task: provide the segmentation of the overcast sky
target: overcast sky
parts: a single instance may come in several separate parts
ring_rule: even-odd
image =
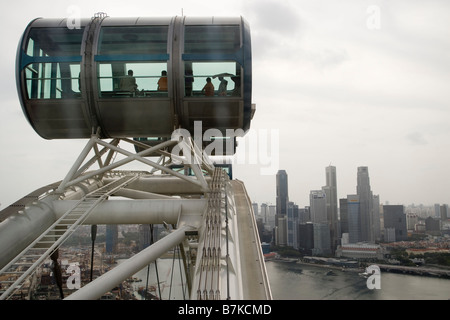
[[[372,189],[379,196],[382,203],[399,204],[419,204],[450,203],[450,173],[448,169],[450,136],[450,36],[450,1],[402,1],[360,0],[284,1],[280,0],[176,1],[34,1],[19,0],[8,3],[8,7],[1,12],[0,27],[2,46],[0,65],[0,95],[1,99],[0,136],[1,159],[0,210],[39,187],[63,179],[85,144],[85,140],[66,141],[44,140],[35,133],[23,115],[17,96],[15,82],[15,60],[18,41],[27,24],[36,17],[63,18],[71,15],[70,6],[77,5],[83,17],[91,17],[97,12],[106,12],[110,17],[133,16],[174,16],[183,13],[187,16],[242,16],[249,22],[252,33],[253,63],[253,101],[258,107],[252,123],[252,140],[258,147],[257,151],[248,149],[250,138],[245,139],[238,151],[245,164],[234,165],[235,177],[244,181],[252,201],[275,203],[275,174],[278,169],[287,170],[289,182],[289,198],[301,207],[309,205],[309,192],[325,186],[325,168],[330,164],[337,167],[338,198],[356,193],[356,175],[358,166],[368,166]]]

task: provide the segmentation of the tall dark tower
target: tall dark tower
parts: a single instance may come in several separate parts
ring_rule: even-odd
[[[110,254],[115,253],[117,253],[118,241],[118,225],[106,225],[106,253]]]
[[[330,233],[331,247],[333,254],[336,249],[338,244],[339,238],[338,212],[337,186],[336,169],[337,167],[332,166],[326,167],[326,186],[322,189],[326,192],[327,206],[327,218],[330,228]]]
[[[286,218],[288,207],[289,198],[288,197],[288,179],[287,174],[285,170],[279,170],[276,176],[276,208],[275,225],[279,233],[277,237],[277,244],[282,244],[280,245],[286,244],[287,238],[287,234],[285,234],[286,228],[285,224],[286,222]],[[279,225],[279,221],[282,221],[283,225]]]
[[[285,170],[279,170],[276,176],[276,210],[277,208],[276,214],[281,217],[287,214],[288,202],[289,202],[288,193],[288,179],[287,174]]]
[[[359,196],[360,206],[360,224],[361,228],[360,231],[361,241],[367,241],[372,242],[374,241],[373,228],[373,196],[370,185],[369,173],[368,172],[368,167],[358,167],[357,178],[357,195]]]

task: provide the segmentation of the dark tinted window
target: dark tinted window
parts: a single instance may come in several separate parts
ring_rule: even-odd
[[[26,50],[27,54],[34,57],[45,56],[76,56],[81,54],[81,46],[84,29],[53,28],[34,28],[30,30],[29,39]]]
[[[101,29],[100,41],[98,50],[98,54],[103,55],[137,54],[166,54],[167,52],[168,26],[147,26],[145,27],[105,27]]]
[[[215,53],[230,54],[240,49],[240,29],[239,25],[225,26],[227,25],[211,25],[207,26],[185,26],[185,44],[184,53],[189,54]]]

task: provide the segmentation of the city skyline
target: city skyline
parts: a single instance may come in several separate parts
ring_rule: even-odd
[[[433,211],[428,211],[427,216],[412,214],[407,212],[404,205],[380,205],[379,195],[374,195],[371,188],[370,181],[369,168],[364,166],[357,168],[357,185],[356,192],[339,199],[339,210],[335,192],[336,188],[336,167],[329,166],[325,168],[326,178],[326,185],[320,190],[310,190],[309,197],[309,204],[303,208],[289,200],[289,196],[287,183],[288,177],[286,170],[279,170],[276,177],[276,185],[277,202],[276,206],[263,203],[259,212],[257,203],[253,203],[255,215],[263,224],[260,233],[266,233],[273,229],[271,243],[278,247],[290,247],[306,255],[332,257],[350,256],[362,258],[377,257],[382,259],[383,255],[380,243],[391,243],[409,240],[410,233],[417,236],[426,232],[442,235],[448,232],[448,205],[434,205]],[[267,213],[271,211],[277,214],[267,217]],[[282,207],[287,204],[286,210]]]
[[[310,192],[316,190],[321,190],[327,186],[326,183],[324,187],[320,187],[320,182],[317,182],[314,187],[309,189],[306,194],[299,196],[295,197],[291,196],[292,189],[297,190],[291,186],[297,184],[297,181],[292,181],[292,177],[289,184],[289,178],[287,178],[288,186],[287,185],[288,190],[291,190],[288,196],[289,200],[297,204],[302,207],[309,206],[310,200]],[[446,202],[424,203],[419,201],[415,202],[407,203],[395,203],[388,200],[381,201],[384,195],[379,193],[375,189],[375,194],[372,195],[378,198],[380,205],[402,205],[406,207],[412,205],[419,206],[432,207],[437,204],[442,205],[448,205],[448,203]],[[340,190],[339,186],[339,182],[335,180],[337,192],[337,203],[341,199],[345,199],[349,195],[358,194],[358,174],[359,168],[369,168],[365,166],[360,166],[355,168],[354,183],[354,190]],[[276,192],[273,192],[275,201],[266,200],[262,199],[262,201],[256,201],[252,196],[252,201],[256,203],[263,203],[269,205],[276,205]],[[327,168],[331,167],[335,168],[335,177],[339,172],[339,168],[332,166],[326,167]],[[289,170],[279,169],[288,175],[290,178]],[[296,200],[297,198],[303,198],[303,203]],[[278,176],[278,172],[277,175],[274,175],[274,180]],[[323,171],[322,174],[323,177]]]

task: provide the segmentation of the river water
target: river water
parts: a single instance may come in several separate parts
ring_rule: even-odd
[[[372,290],[367,287],[367,279],[359,275],[357,271],[343,271],[339,268],[331,269],[327,267],[293,262],[267,261],[266,268],[274,300],[446,300],[450,299],[450,279],[444,279],[393,273],[381,272],[380,278],[381,288]],[[151,264],[150,269],[145,268],[133,276],[143,281],[132,283],[135,290],[147,286],[147,274],[148,276],[148,286],[153,294],[160,296],[165,300],[186,299],[186,287],[181,284],[180,274],[180,262],[177,258],[175,262],[171,259],[158,259],[157,267],[159,272],[156,272],[155,264]],[[136,299],[142,299],[141,295],[136,293]],[[184,275],[181,276],[185,280]]]
[[[450,279],[446,279],[382,272],[380,276],[381,284],[380,289],[369,289],[366,283],[367,279],[361,276],[357,272],[345,271],[307,264],[292,263],[277,261],[266,261],[266,267],[274,300],[446,300],[450,299]]]

